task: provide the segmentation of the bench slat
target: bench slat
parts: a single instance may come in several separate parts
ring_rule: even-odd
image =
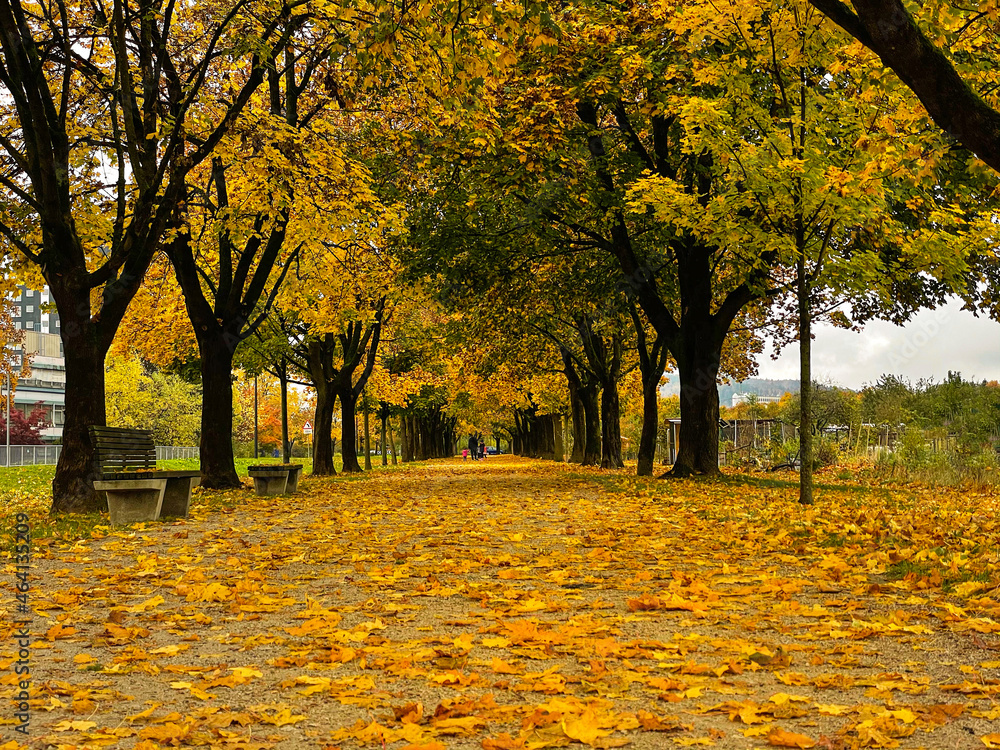
[[[128,470],[142,469],[155,470],[156,464],[156,453],[151,431],[147,430],[101,426],[92,426],[89,430],[95,445],[95,465],[99,473],[105,476]]]

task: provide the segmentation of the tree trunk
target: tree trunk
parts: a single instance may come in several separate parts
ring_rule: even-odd
[[[414,432],[418,442],[416,448],[417,460],[424,461],[433,456],[431,452],[433,443],[430,433],[427,419],[418,417],[414,417]]]
[[[800,466],[800,491],[799,502],[804,505],[813,504],[813,468],[814,458],[812,424],[811,338],[811,315],[808,283],[804,253],[800,253],[797,264],[797,297],[799,316],[800,372],[800,407],[799,424]]]
[[[392,465],[397,465],[397,456],[395,438],[393,430],[391,420],[387,419],[387,423],[389,434],[390,446],[392,453]]]
[[[578,391],[583,406],[585,425],[585,438],[582,465],[599,465],[601,461],[601,435],[600,412],[598,393],[598,385],[594,383],[585,386]]]
[[[336,475],[333,459],[334,443],[332,436],[332,426],[335,401],[335,396],[328,386],[314,379],[317,395],[314,422],[313,445],[313,475]]]
[[[606,384],[602,391],[601,402],[602,452],[601,464],[602,468],[618,469],[624,466],[621,451],[620,416],[620,405],[617,382]]]
[[[555,460],[561,463],[565,461],[565,452],[563,436],[564,434],[563,415],[555,415],[554,429]]]
[[[413,460],[412,443],[408,421],[408,416],[403,413],[400,417],[401,449],[401,458],[404,463],[409,462]]]
[[[537,454],[539,458],[547,460],[556,460],[555,441],[555,415],[550,414],[535,418],[535,426],[538,436]]]
[[[232,439],[233,433],[233,411],[232,366],[234,347],[230,346],[229,338],[222,330],[200,331],[197,337],[201,356],[202,400],[200,451],[201,486],[214,489],[227,489],[241,486],[241,482],[236,472]]]
[[[720,351],[709,351],[710,347],[694,346],[690,357],[677,358],[679,378],[681,383],[680,405],[681,417],[677,458],[671,474],[677,477],[684,477],[696,474],[715,475],[719,473],[718,465],[719,403],[717,381],[720,355]]]
[[[284,464],[290,463],[291,455],[291,447],[289,441],[288,414],[288,384],[287,371],[283,359],[281,365],[279,372],[279,377],[281,392],[281,421],[282,443],[282,455]]]
[[[658,431],[658,396],[659,374],[655,380],[648,378],[643,373],[643,417],[640,440],[638,451],[638,459],[637,476],[652,476],[654,463]]]
[[[586,418],[583,400],[575,386],[570,385],[570,399],[573,436],[573,444],[570,462],[583,464],[586,439]]]
[[[347,473],[357,473],[362,471],[357,455],[358,440],[356,418],[356,402],[354,397],[353,390],[349,385],[337,389],[337,394],[341,404],[342,426],[342,433],[341,437],[343,465],[342,472]]]
[[[380,440],[381,462],[382,466],[388,466],[387,445],[387,427],[388,415],[383,413],[380,420]]]
[[[366,471],[372,471],[370,440],[370,410],[369,410],[366,397],[363,413],[364,437],[364,467]]]
[[[92,483],[98,479],[89,427],[106,425],[105,398],[104,355],[89,329],[89,321],[75,328],[69,327],[63,316],[61,333],[64,344],[66,375],[65,406],[62,446],[52,484],[53,499],[51,511],[79,513],[107,510],[103,493],[97,493]]]
[[[651,476],[655,457],[657,440],[659,432],[658,406],[659,384],[666,366],[667,354],[664,337],[658,332],[651,348],[648,344],[648,339],[645,326],[636,307],[632,304],[630,311],[636,336],[637,351],[641,376],[643,400],[643,418],[640,439],[637,454],[637,476]]]

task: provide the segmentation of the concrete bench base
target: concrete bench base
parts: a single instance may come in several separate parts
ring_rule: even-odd
[[[124,472],[105,475],[105,479],[95,482],[95,489],[106,493],[112,525],[125,525],[136,522],[156,520],[163,517],[188,517],[192,489],[200,483],[200,474],[189,471],[156,471],[134,472]]]
[[[298,482],[304,466],[295,464],[274,464],[247,467],[249,475],[254,481],[256,493],[260,496],[269,496],[291,494],[297,491]]]
[[[159,517],[188,517],[190,502],[193,488],[200,483],[200,476],[184,477],[168,478]]]
[[[289,472],[285,470],[272,472],[257,472],[251,473],[255,486],[256,494],[260,496],[268,496],[281,495],[285,494]]]
[[[290,469],[286,489],[286,494],[294,494],[297,490],[298,483],[303,471],[303,465],[293,465]]]
[[[110,516],[110,523],[115,526],[157,520],[160,515],[168,480],[164,479],[137,479],[127,480],[96,481],[94,485],[97,490],[106,492]]]

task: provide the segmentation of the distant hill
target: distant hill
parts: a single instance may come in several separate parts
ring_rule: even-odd
[[[799,380],[789,379],[785,380],[753,378],[737,383],[728,383],[719,385],[720,404],[727,406],[731,404],[732,396],[737,393],[753,393],[759,396],[781,396],[788,392],[797,393],[799,389]],[[668,376],[668,381],[661,389],[661,396],[678,395],[680,390],[679,380],[675,372]]]

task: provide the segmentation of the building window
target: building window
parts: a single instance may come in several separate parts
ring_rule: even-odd
[[[32,305],[27,305],[25,308],[26,313],[33,313],[34,311],[34,306]]]
[[[29,297],[29,298],[34,296],[34,291],[29,289],[30,290],[26,290],[26,296]]]
[[[26,324],[26,329],[31,330],[35,329],[34,328],[34,322],[32,321],[27,321]]]
[[[63,426],[65,419],[65,405],[53,405],[53,424],[57,426]]]

